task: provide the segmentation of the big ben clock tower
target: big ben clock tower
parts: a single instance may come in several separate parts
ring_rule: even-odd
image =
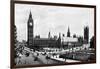
[[[31,12],[30,12],[27,24],[27,29],[28,27],[27,31],[28,41],[27,39],[28,45],[29,48],[33,48],[33,21]]]

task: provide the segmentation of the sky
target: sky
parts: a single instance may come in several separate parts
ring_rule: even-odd
[[[26,40],[27,42],[27,23],[29,16],[30,11],[31,11],[33,20],[34,22],[34,27],[33,32],[34,30],[34,36],[39,35],[40,35],[41,38],[46,38],[48,37],[48,33],[51,32],[51,36],[57,35],[58,37],[59,33],[64,34],[65,34],[66,37],[67,35],[68,27],[70,28],[70,32],[72,37],[74,33],[75,34],[78,36],[83,36],[84,34],[84,27],[87,26],[89,27],[89,40],[94,34],[94,9],[92,8],[87,8],[71,7],[66,7],[54,6],[40,5],[36,5],[32,4],[34,5],[24,4],[15,4],[15,24],[17,28],[17,38],[19,41]]]

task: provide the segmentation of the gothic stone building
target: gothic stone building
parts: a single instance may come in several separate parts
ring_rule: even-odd
[[[27,33],[28,41],[27,39],[27,44],[29,48],[37,48],[48,47],[52,47],[59,46],[58,41],[60,42],[60,40],[57,40],[53,38],[50,38],[50,31],[49,33],[49,37],[47,38],[34,38],[34,31],[33,33],[34,29],[34,22],[32,17],[32,13],[30,12],[27,24],[27,29],[28,27]]]
[[[62,40],[62,38],[60,33],[59,32],[59,37],[55,39],[56,38],[51,38],[50,33],[49,31],[48,38],[41,38],[39,37],[35,38],[34,35],[34,31],[33,33],[34,29],[34,23],[31,12],[30,12],[27,24],[28,31],[27,29],[27,38],[28,36],[27,44],[29,48],[38,48],[49,47],[56,48],[60,48],[68,46],[72,47],[70,46],[74,45],[79,46],[80,44],[77,39],[78,38],[72,38],[70,35],[70,30],[68,26],[68,29],[67,35],[65,38],[64,36]],[[88,28],[87,26],[84,30],[84,39],[87,44],[88,42],[88,35],[89,31],[88,33]]]

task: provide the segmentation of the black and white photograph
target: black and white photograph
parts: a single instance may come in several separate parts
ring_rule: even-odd
[[[37,3],[29,4],[14,3],[14,35],[14,64],[15,66],[36,65],[51,65],[68,64],[81,63],[82,65],[82,62],[96,62],[96,46],[95,42],[96,38],[95,32],[95,8],[93,7],[84,7],[70,6],[65,5],[67,6],[50,5],[44,5],[40,3],[38,5]]]

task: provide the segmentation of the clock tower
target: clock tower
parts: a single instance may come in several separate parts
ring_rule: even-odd
[[[27,39],[28,46],[29,48],[33,48],[33,21],[31,12],[30,12],[27,24],[27,33],[28,41]]]

